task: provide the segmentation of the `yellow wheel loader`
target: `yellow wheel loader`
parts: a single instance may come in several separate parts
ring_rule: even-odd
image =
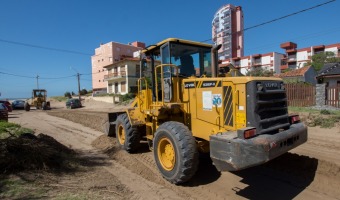
[[[45,110],[50,109],[50,103],[51,102],[47,101],[47,91],[44,89],[33,89],[32,94],[32,98],[27,100],[24,105],[24,109],[27,111],[30,111],[31,107],[36,107],[36,109],[41,109]]]
[[[223,70],[218,69],[217,52],[220,46],[213,46],[209,44],[173,38],[169,38],[146,48],[141,53],[141,76],[138,82],[138,93],[130,108],[123,112],[109,113],[105,130],[108,135],[116,135],[119,146],[129,152],[137,152],[142,139],[147,141],[154,154],[154,158],[158,168],[163,177],[172,183],[179,184],[190,180],[196,172],[199,160],[198,152],[210,152],[210,156],[214,164],[219,171],[233,171],[240,170],[265,163],[306,142],[307,138],[307,128],[300,120],[298,115],[288,116],[286,91],[282,79],[270,77],[250,77],[244,76],[231,65]]]

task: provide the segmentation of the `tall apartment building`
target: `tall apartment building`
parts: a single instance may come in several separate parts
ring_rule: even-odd
[[[145,48],[145,44],[141,42],[134,42],[130,44],[123,44],[115,42],[110,42],[105,44],[101,44],[99,47],[95,49],[95,55],[91,56],[92,68],[92,85],[93,93],[106,93],[108,89],[107,88],[107,82],[104,81],[104,76],[107,75],[106,68],[104,67],[111,65],[124,59],[124,58],[133,57],[133,53],[142,49]]]
[[[229,58],[238,57],[242,57],[244,53],[244,38],[243,31],[244,27],[243,18],[243,12],[241,6],[234,6],[230,4],[221,7],[216,13],[212,21],[212,39],[215,44],[223,44],[218,53],[219,60],[224,60]]]

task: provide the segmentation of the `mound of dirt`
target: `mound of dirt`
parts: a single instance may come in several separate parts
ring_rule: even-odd
[[[73,122],[78,123],[91,128],[99,131],[103,131],[103,125],[107,120],[108,117],[106,112],[90,112],[79,110],[65,110],[63,111],[54,111],[48,112],[48,114],[54,116],[66,119]]]
[[[115,138],[109,137],[105,135],[101,135],[103,136],[100,136],[93,141],[91,145],[96,148],[100,150],[105,152],[112,151],[116,148],[116,142]]]
[[[69,160],[77,154],[74,151],[61,144],[53,138],[49,136],[42,134],[36,136],[32,134],[27,133],[19,137],[12,137],[0,140],[0,172],[4,173],[9,172],[31,169],[41,170],[46,169],[55,169],[68,168]]]

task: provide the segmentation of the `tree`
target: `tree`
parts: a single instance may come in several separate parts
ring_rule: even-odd
[[[262,76],[266,77],[273,76],[273,72],[268,70],[263,69],[259,67],[259,68],[252,69],[252,70],[247,72],[246,75],[249,76]]]
[[[65,92],[64,95],[65,97],[70,98],[71,98],[71,93],[69,92]]]
[[[86,89],[82,89],[80,92],[81,95],[86,95],[88,93]]]
[[[313,68],[317,71],[321,70],[325,63],[329,63],[340,62],[340,58],[339,57],[335,57],[335,53],[333,52],[325,51],[327,52],[323,52],[313,55],[311,61],[307,63],[309,64],[307,65],[312,65]]]

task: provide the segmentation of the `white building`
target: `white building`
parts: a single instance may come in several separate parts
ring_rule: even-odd
[[[137,86],[137,82],[140,77],[140,63],[139,58],[126,58],[122,60],[110,65],[103,67],[107,69],[106,74],[105,76],[104,74],[104,80],[106,83],[107,93],[112,94],[122,94],[122,95],[126,94],[130,92],[132,87],[136,87]]]
[[[309,61],[310,61],[313,55],[323,52],[333,52],[336,58],[340,56],[339,49],[340,51],[340,43],[333,44],[327,45],[322,45],[306,47],[306,48],[297,49],[297,44],[292,42],[285,42],[287,43],[283,43],[279,46],[284,49],[285,49],[286,53],[284,58],[282,58],[282,63],[281,70],[290,69],[298,69],[302,67]]]
[[[249,56],[240,57],[236,57],[222,61],[220,67],[226,66],[231,63],[234,67],[239,68],[241,73],[243,74],[247,74],[247,72],[253,69],[257,68],[261,68],[265,70],[271,71],[274,73],[280,73],[281,61],[281,60],[284,56],[285,55],[280,53],[274,52],[270,52],[272,53],[260,54],[256,54]]]

